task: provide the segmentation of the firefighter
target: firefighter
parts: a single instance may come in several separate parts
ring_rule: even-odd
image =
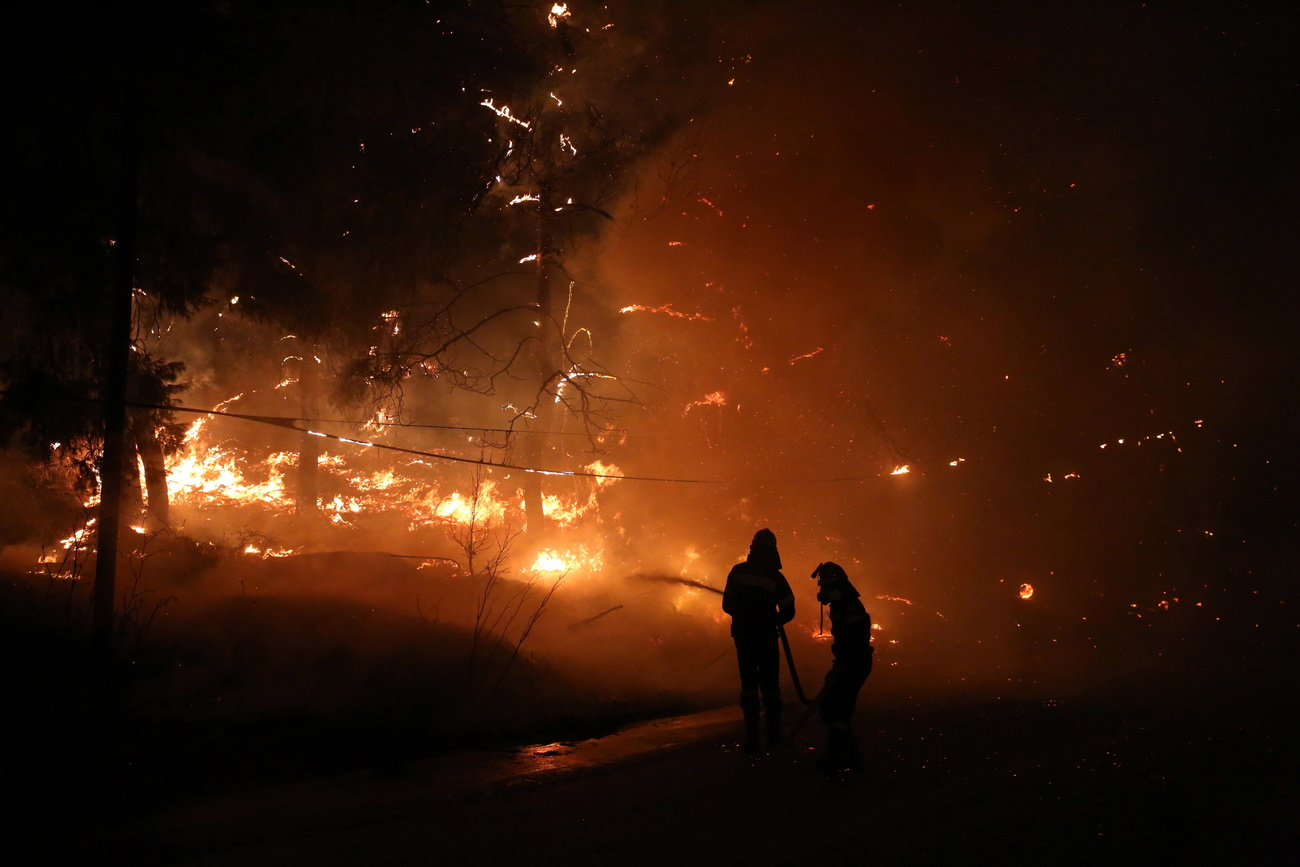
[[[833,664],[826,678],[819,700],[821,717],[827,729],[826,754],[817,761],[818,766],[831,773],[862,769],[863,759],[858,742],[852,730],[852,717],[859,692],[871,673],[874,649],[871,644],[872,621],[843,568],[831,561],[819,565],[812,575],[819,583],[818,601],[829,606],[831,624]]]
[[[782,736],[782,708],[778,642],[780,626],[790,621],[795,613],[794,598],[789,583],[782,573],[775,535],[768,529],[762,529],[755,534],[745,561],[734,566],[728,575],[723,596],[723,611],[732,617],[731,634],[736,647],[741,683],[740,703],[744,714],[746,734],[742,749],[747,752],[758,752],[760,748],[760,708],[766,725],[767,744],[769,749],[779,744]]]

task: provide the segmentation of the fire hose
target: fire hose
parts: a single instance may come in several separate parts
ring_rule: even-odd
[[[801,702],[806,705],[814,704],[804,693],[793,658],[790,644],[783,625],[778,625],[778,631],[784,651],[785,656],[795,690]]]
[[[811,702],[806,702],[807,707],[795,723],[786,734],[786,740],[791,743],[820,707],[827,690],[832,683],[838,679],[837,671],[833,668],[826,681]]]

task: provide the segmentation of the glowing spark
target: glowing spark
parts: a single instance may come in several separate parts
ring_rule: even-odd
[[[282,256],[277,258],[283,262],[287,265],[293,270],[297,270],[295,266],[288,260]]]
[[[662,305],[658,307],[651,307],[643,305],[629,305],[620,309],[619,313],[642,312],[659,313],[673,317],[701,321],[711,321],[711,317],[698,312],[689,314],[674,310],[672,305]]]
[[[790,359],[789,364],[793,365],[797,361],[809,358],[811,358],[824,351],[824,347],[819,347],[808,353]]]
[[[559,139],[561,146],[566,149],[569,150],[572,155],[577,155],[577,149],[566,134],[560,134]]]
[[[556,103],[559,107],[563,105],[563,101],[555,94],[552,91],[549,95]]]
[[[548,21],[553,28],[558,28],[560,21],[568,18],[572,15],[568,8],[567,4],[561,4],[557,3],[552,6],[548,15]]]
[[[523,120],[514,116],[509,107],[504,105],[499,107],[495,105],[494,100],[489,98],[480,103],[481,106],[488,108],[502,118],[518,125],[526,129],[531,129],[531,123]]]
[[[949,466],[954,467],[958,466],[958,465],[966,460],[963,458],[959,458],[949,462]]]
[[[895,468],[890,474],[893,475],[899,475],[906,474],[910,473],[910,465],[902,465]]]
[[[1019,586],[1019,597],[1026,600],[1032,597],[1034,593],[1034,589],[1032,585],[1027,583],[1025,583]]]
[[[526,202],[536,202],[540,201],[540,197],[533,194],[522,194],[514,197],[507,205],[510,206]]]
[[[703,399],[688,403],[683,412],[683,416],[689,413],[694,407],[711,405],[720,406],[726,406],[726,395],[722,391],[717,391],[706,395]]]
[[[524,257],[519,260],[519,263],[522,264],[529,262],[534,261],[538,259],[538,255],[534,253]]]
[[[877,595],[875,598],[879,600],[899,602],[909,605],[909,606],[913,604],[911,600],[901,597],[886,595]]]
[[[705,204],[714,209],[717,213],[719,217],[723,217],[723,211],[716,206],[716,205],[706,198],[701,197],[697,200]]]

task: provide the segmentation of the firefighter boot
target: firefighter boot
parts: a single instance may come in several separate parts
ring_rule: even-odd
[[[756,753],[760,751],[760,702],[758,696],[741,695],[741,707],[744,715],[745,731],[745,738],[740,748],[743,752]]]
[[[783,743],[784,732],[782,723],[783,703],[778,699],[767,704],[765,708],[767,743],[768,750],[772,750]]]

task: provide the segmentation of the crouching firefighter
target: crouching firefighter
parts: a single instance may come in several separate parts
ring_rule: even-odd
[[[831,561],[819,565],[812,575],[819,583],[818,601],[828,606],[831,623],[833,664],[819,697],[820,715],[827,729],[827,747],[825,755],[816,762],[824,771],[833,772],[862,769],[863,759],[857,740],[852,730],[852,717],[859,692],[871,673],[874,649],[871,645],[872,621],[843,568]]]
[[[795,616],[794,597],[788,582],[780,570],[782,566],[774,534],[768,529],[762,529],[753,537],[746,560],[734,566],[728,575],[723,596],[723,611],[732,617],[731,633],[736,648],[741,684],[740,702],[745,720],[745,740],[741,748],[747,752],[758,752],[760,748],[760,708],[766,724],[768,750],[779,744],[782,737],[782,702],[780,689],[779,628]]]

